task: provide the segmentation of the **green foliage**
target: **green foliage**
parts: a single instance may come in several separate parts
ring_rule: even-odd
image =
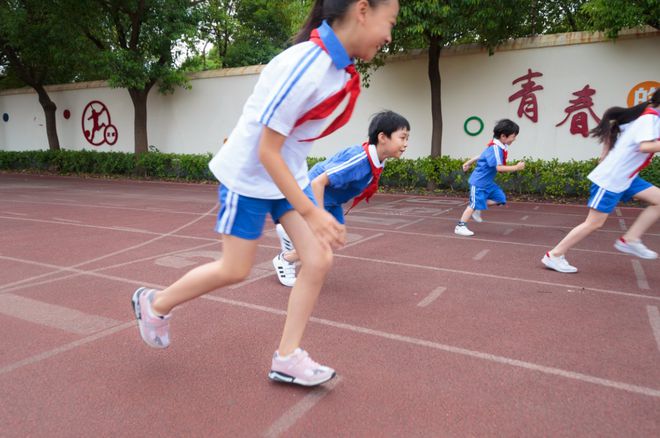
[[[29,85],[33,87],[37,86],[98,78],[87,62],[94,54],[92,45],[70,25],[66,15],[52,2],[44,2],[25,0],[6,2],[0,2],[0,89]]]
[[[186,71],[197,71],[223,67],[227,68],[251,65],[265,64],[286,47],[293,33],[291,30],[293,21],[303,21],[302,14],[306,13],[305,0],[208,0],[199,3],[196,8],[199,14],[199,33],[195,39],[185,41],[193,55],[184,62],[183,67]]]
[[[596,30],[605,31],[609,37],[615,38],[621,29],[635,27],[643,25],[648,25],[658,29],[660,26],[660,1],[656,0],[589,0],[582,7],[582,11],[587,17],[589,29]]]
[[[85,174],[140,178],[209,182],[216,181],[208,167],[212,154],[172,154],[156,152],[137,155],[131,153],[57,150],[16,152],[0,150],[0,170],[11,171],[31,171],[64,174]],[[572,197],[588,197],[591,183],[586,177],[597,164],[597,160],[560,162],[555,159],[550,161],[525,159],[526,167],[524,171],[498,174],[496,180],[506,193],[521,195],[533,195],[553,199]],[[412,191],[425,191],[430,182],[440,191],[467,193],[469,173],[463,173],[462,164],[465,160],[443,156],[412,159],[389,160],[381,177],[381,187],[391,190]],[[660,157],[656,157],[648,167],[642,171],[641,176],[654,185],[660,186]],[[307,159],[309,168],[325,158],[311,157]]]

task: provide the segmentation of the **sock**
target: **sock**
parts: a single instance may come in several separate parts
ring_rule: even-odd
[[[278,350],[276,353],[276,356],[277,360],[286,361],[288,360],[299,351],[299,348],[296,348],[293,352],[288,355],[285,356],[281,356]]]
[[[459,221],[457,225],[460,226],[466,226],[466,222],[460,221]]]
[[[167,315],[162,315],[157,313],[153,308],[153,296],[151,300],[148,300],[149,304],[147,311],[151,317],[157,317],[155,318],[165,319],[166,316],[169,316]]]

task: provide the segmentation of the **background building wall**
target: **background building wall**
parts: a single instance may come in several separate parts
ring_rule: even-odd
[[[587,130],[596,124],[590,110],[599,118],[610,105],[626,106],[628,95],[637,84],[645,83],[647,93],[660,82],[660,31],[635,32],[631,31],[612,42],[598,34],[584,33],[561,34],[516,40],[502,46],[492,57],[478,46],[459,46],[443,50],[440,62],[442,80],[443,154],[455,157],[468,157],[479,153],[491,138],[493,124],[500,118],[509,118],[521,125],[521,133],[509,152],[512,158],[528,157],[566,161],[572,159],[580,160],[597,156],[601,148],[592,140],[570,130],[573,117],[584,117]],[[173,94],[163,95],[152,89],[148,102],[148,142],[162,152],[187,153],[215,153],[229,134],[239,117],[244,103],[256,82],[261,66],[199,73],[191,77],[191,90],[177,89]],[[370,87],[364,89],[352,119],[345,127],[313,145],[312,156],[328,156],[349,145],[361,143],[365,139],[370,116],[381,109],[392,109],[407,117],[412,127],[409,148],[404,157],[415,158],[430,155],[431,140],[430,87],[428,79],[426,53],[394,59],[372,75]],[[109,88],[104,82],[48,86],[51,98],[57,105],[57,129],[63,149],[96,149],[102,151],[133,152],[133,107],[127,90]],[[0,92],[0,150],[47,149],[47,142],[43,111],[33,90],[23,89]],[[518,116],[521,99],[508,100],[528,81],[512,82],[528,73],[528,69],[543,75],[531,79],[541,88],[527,95],[528,100],[536,99],[537,122],[530,120],[532,108]],[[103,142],[96,147],[86,140],[84,130],[94,130],[91,109],[98,112],[97,126],[112,124],[119,136],[113,146],[103,141],[103,127],[97,131],[94,142]],[[484,124],[483,132],[473,136],[465,133],[466,119],[477,116]],[[582,98],[574,94],[583,90],[587,84],[594,94]],[[466,126],[471,133],[479,129],[479,122],[475,118]],[[569,114],[564,110],[573,105],[576,111]],[[562,126],[557,125],[568,115]],[[65,109],[71,114],[65,119]]]

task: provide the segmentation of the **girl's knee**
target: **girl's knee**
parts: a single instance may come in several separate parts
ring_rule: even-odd
[[[219,283],[224,284],[233,284],[238,283],[246,279],[249,275],[251,271],[251,266],[245,267],[242,266],[228,265],[218,261],[218,269],[216,269],[216,278]]]
[[[591,231],[595,231],[601,228],[602,228],[605,223],[605,220],[596,220],[592,221],[588,221],[586,224],[587,226]]]
[[[316,272],[325,272],[329,271],[332,265],[333,261],[333,254],[332,250],[328,249],[327,250],[323,249],[315,252],[313,256],[301,260],[303,266]]]

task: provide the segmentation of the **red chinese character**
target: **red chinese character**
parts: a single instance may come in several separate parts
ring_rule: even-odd
[[[570,132],[572,135],[579,134],[586,138],[589,132],[588,121],[588,114],[584,110],[588,110],[597,123],[600,123],[600,118],[592,111],[593,102],[591,98],[596,92],[596,90],[591,88],[588,84],[584,88],[572,94],[578,98],[569,101],[572,105],[569,106],[564,110],[567,115],[564,120],[557,124],[557,127],[565,123],[568,118],[573,112],[580,111],[573,115],[571,119]]]
[[[540,77],[544,75],[539,72],[533,72],[529,68],[527,74],[516,79],[512,83],[512,85],[522,81],[527,81],[521,84],[521,90],[520,90],[509,97],[509,102],[521,98],[517,113],[520,118],[523,114],[535,123],[538,121],[538,109],[536,97],[534,93],[535,91],[542,90],[544,87],[535,83],[532,79],[536,77]]]

